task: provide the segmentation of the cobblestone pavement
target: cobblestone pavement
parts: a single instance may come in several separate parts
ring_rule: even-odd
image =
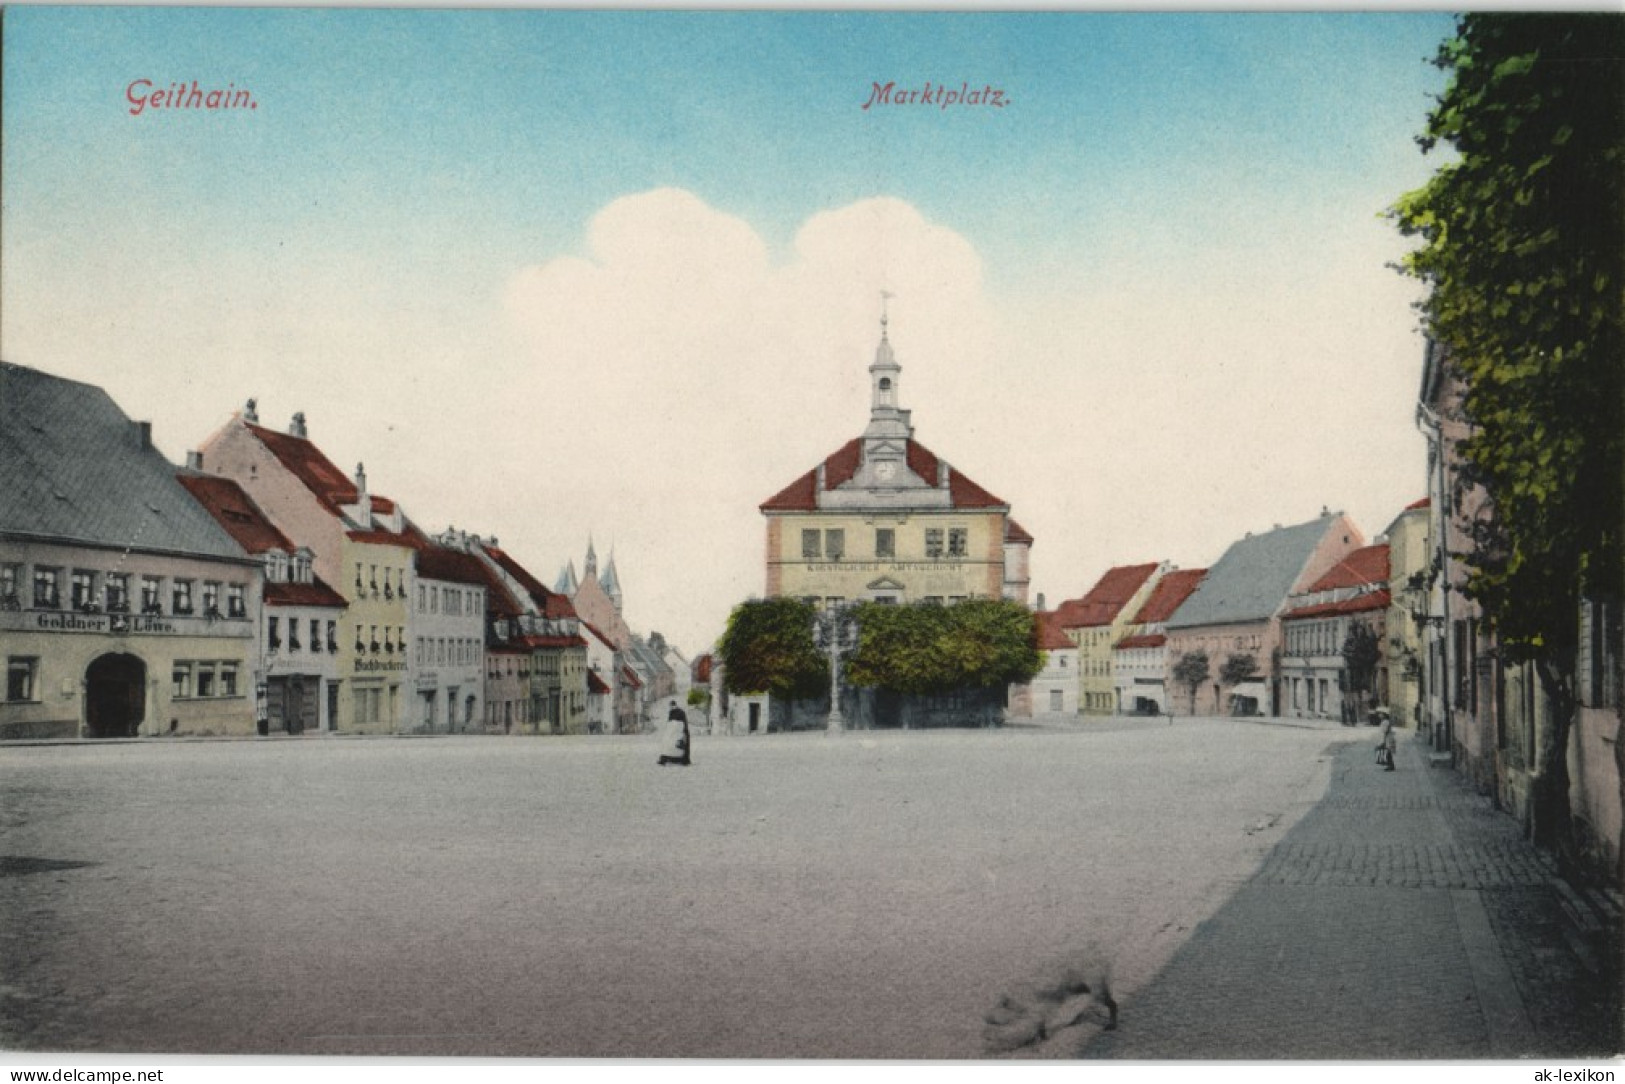
[[[1122,1027],[1086,1038],[1077,1053],[1092,1059],[1450,1059],[1604,1056],[1618,1051],[1618,977],[1592,974],[1569,946],[1548,860],[1521,838],[1517,823],[1472,791],[1456,772],[1428,768],[1425,747],[1402,739],[1395,773],[1375,766],[1373,740],[1337,747],[1329,793],[1268,854],[1259,872],[1198,929],[1155,979],[1122,1005]]]

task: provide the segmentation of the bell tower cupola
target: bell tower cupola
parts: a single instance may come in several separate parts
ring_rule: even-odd
[[[883,310],[881,317],[881,338],[876,350],[875,359],[869,368],[872,392],[870,422],[865,432],[865,440],[909,440],[912,436],[910,412],[899,408],[899,386],[901,370],[888,337],[888,318],[884,302],[891,295],[883,293]]]

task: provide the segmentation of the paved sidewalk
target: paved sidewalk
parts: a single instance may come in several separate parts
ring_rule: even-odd
[[[1120,1030],[1095,1034],[1079,1051],[1082,1057],[1122,1059],[1450,1059],[1605,1056],[1620,1050],[1618,976],[1593,975],[1570,948],[1548,860],[1522,839],[1516,823],[1470,790],[1456,772],[1427,768],[1426,749],[1403,734],[1394,773],[1374,763],[1377,731],[1368,740],[1333,746],[1334,772],[1327,795],[1269,854],[1260,870],[1178,951],[1163,972],[1123,1006]]]

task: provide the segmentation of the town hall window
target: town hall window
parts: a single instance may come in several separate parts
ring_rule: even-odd
[[[825,531],[825,555],[829,560],[836,561],[840,560],[844,554],[844,529],[830,529]]]
[[[926,528],[925,533],[925,541],[926,557],[931,558],[940,558],[943,554],[943,530],[939,528]]]
[[[816,529],[802,529],[802,557],[809,560],[819,558],[821,554],[821,532]]]
[[[877,528],[875,532],[875,553],[878,558],[891,558],[895,556],[895,530],[890,528]]]
[[[968,530],[964,528],[950,528],[948,532],[948,555],[963,557],[968,553]]]

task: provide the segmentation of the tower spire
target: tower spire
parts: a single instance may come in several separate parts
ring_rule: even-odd
[[[908,412],[899,408],[899,382],[901,370],[889,340],[889,319],[888,302],[894,295],[890,291],[882,290],[881,335],[873,363],[869,368],[872,389],[871,418],[865,434],[866,438],[889,438],[907,440],[913,435]]]

